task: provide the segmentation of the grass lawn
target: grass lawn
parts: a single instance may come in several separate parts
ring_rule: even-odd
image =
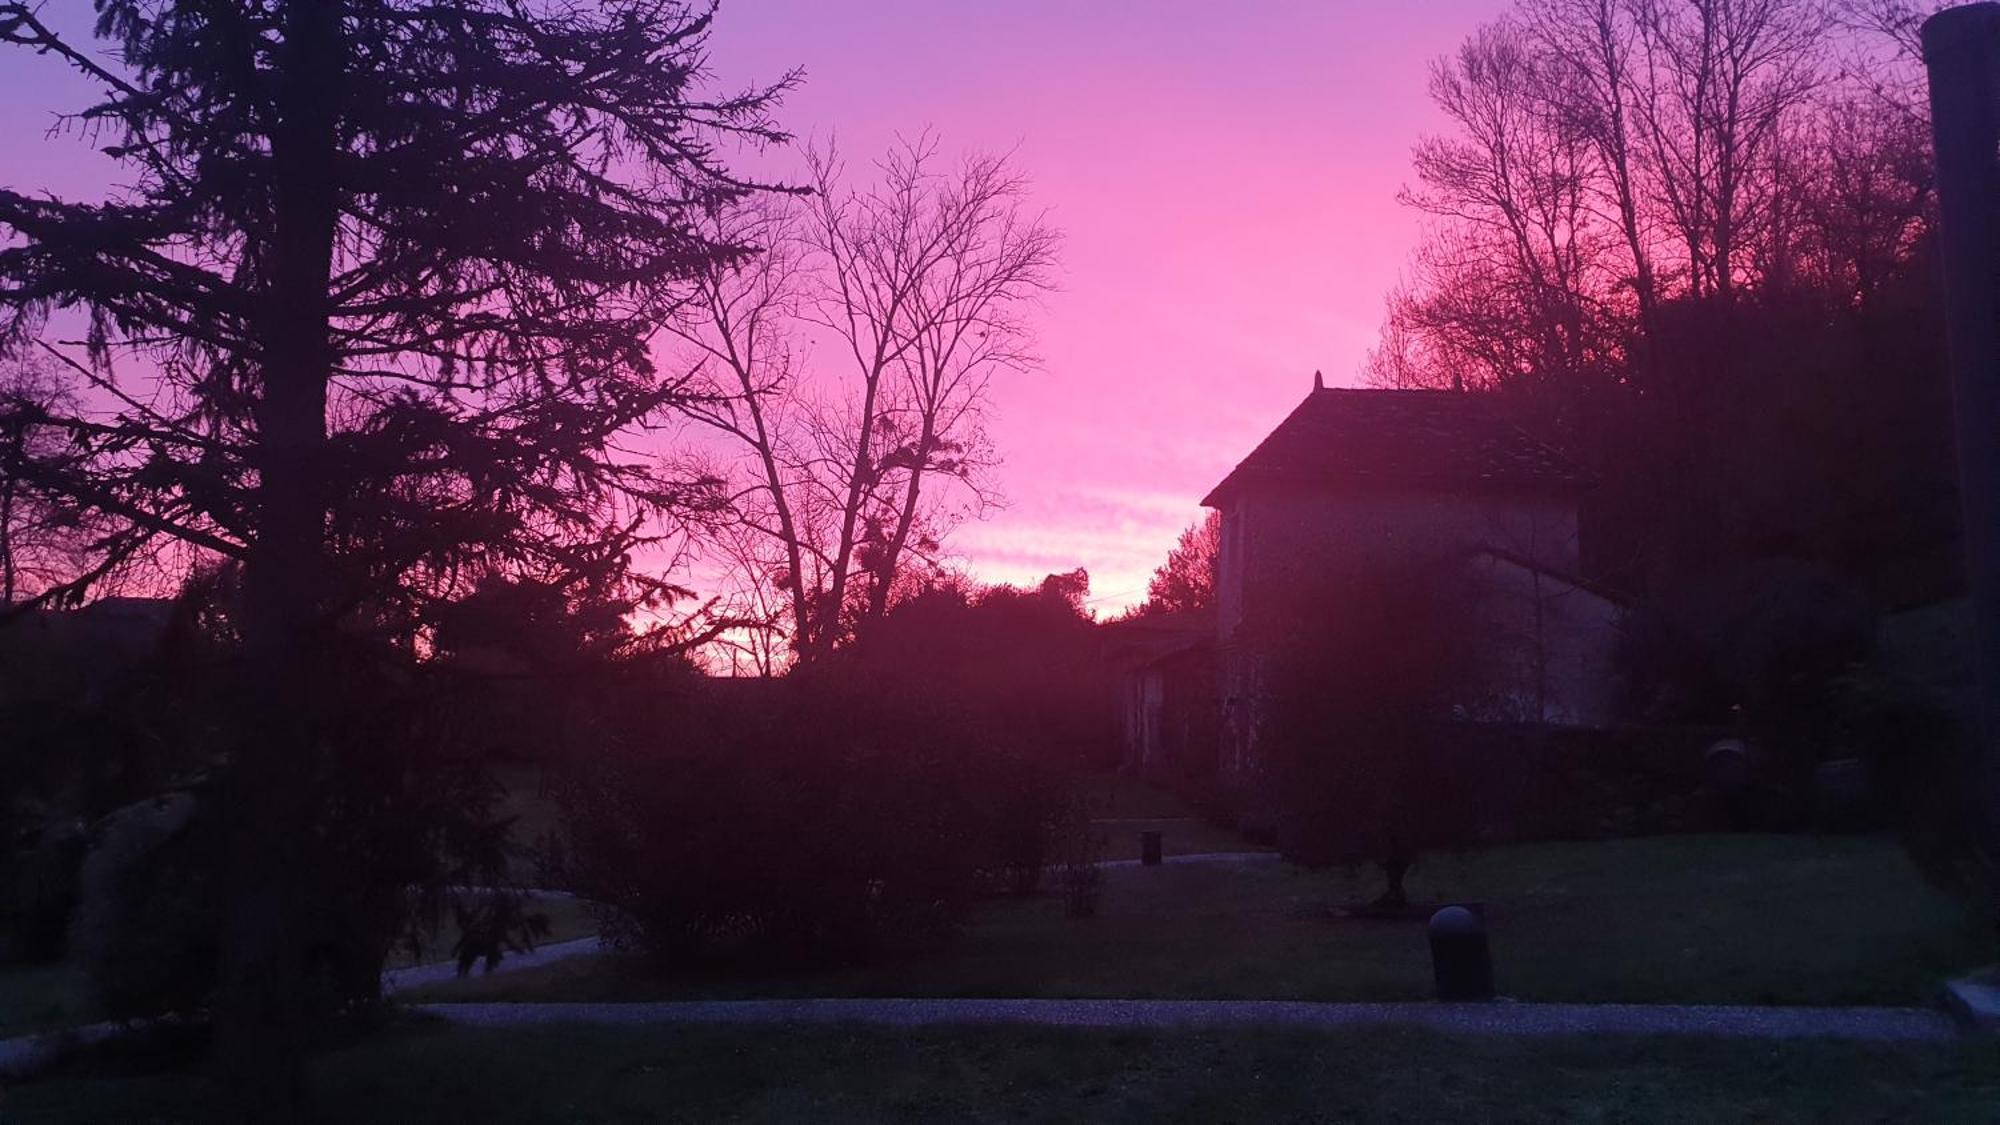
[[[1106,860],[1135,860],[1141,857],[1141,832],[1161,831],[1163,851],[1166,856],[1269,851],[1268,847],[1247,842],[1234,831],[1212,825],[1176,795],[1131,778],[1108,774],[1088,781],[1099,858]]]
[[[423,1029],[393,1034],[318,1057],[313,1074],[316,1109],[327,1124],[456,1121],[491,1125],[699,1120],[761,1121],[1100,1121],[1351,1120],[1429,1122],[1991,1122],[2000,1103],[2000,1051],[1960,1045],[1900,1046],[1656,1038],[1522,1039],[1452,1037],[1423,1032],[1261,1030],[1142,1032],[1006,1028],[616,1028],[556,1026],[502,1031]],[[0,1117],[10,1122],[200,1122],[217,1119],[212,1093],[188,1073],[90,1075],[73,1072],[0,1093]]]
[[[1097,839],[1098,857],[1104,860],[1138,860],[1142,855],[1141,833],[1150,830],[1162,832],[1162,854],[1169,856],[1270,851],[1268,847],[1247,843],[1233,831],[1216,827],[1196,817],[1098,819],[1093,821]]]
[[[89,999],[87,984],[76,970],[60,964],[0,968],[0,1039],[94,1022],[101,1017]],[[598,926],[583,903],[568,899],[545,899],[536,901],[531,908],[548,916],[552,931],[537,944],[551,944],[597,934]],[[458,935],[455,921],[447,920],[439,933],[426,939],[423,961],[430,962],[450,960]],[[391,951],[387,968],[400,968],[416,963],[407,946],[400,945]]]
[[[0,970],[0,1039],[56,1028],[91,1022],[97,1018],[79,975],[64,965],[35,965],[31,966],[10,966]]]
[[[1162,831],[1165,855],[1181,855],[1270,850],[1247,842],[1235,832],[1212,825],[1177,796],[1133,779],[1108,774],[1087,779],[1101,859],[1140,859],[1140,832],[1148,830]],[[505,793],[499,811],[514,820],[512,836],[524,853],[515,860],[514,878],[532,884],[535,874],[528,851],[550,834],[562,834],[562,814],[556,801],[542,792],[541,772],[531,766],[507,766],[495,771]]]
[[[1948,900],[1925,886],[1893,842],[1878,837],[1740,836],[1672,837],[1511,847],[1428,861],[1411,874],[1410,891],[1419,901],[1486,901],[1499,987],[1504,994],[1526,1000],[1844,1005],[1929,1003],[1944,977],[1996,959],[1996,946]],[[438,986],[415,994],[429,1000],[630,1000],[738,996],[1201,997],[1342,1000],[1414,999],[1431,995],[1430,965],[1421,921],[1374,921],[1328,917],[1329,904],[1365,900],[1377,890],[1368,873],[1314,873],[1272,862],[1110,869],[1099,918],[1071,922],[1055,898],[993,903],[976,915],[959,941],[932,954],[876,965],[753,977],[658,972],[636,956],[584,957],[537,969]]]
[[[594,936],[599,932],[599,925],[584,902],[568,898],[538,898],[526,907],[530,912],[543,914],[548,920],[551,932],[535,941],[538,946]],[[454,918],[445,918],[438,932],[425,936],[421,961],[427,963],[451,960],[461,932]],[[385,967],[391,969],[402,968],[418,963],[406,944],[399,944],[391,952]]]

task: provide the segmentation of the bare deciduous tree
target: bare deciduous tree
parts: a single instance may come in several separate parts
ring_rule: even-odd
[[[1517,0],[1513,10],[1434,66],[1430,95],[1450,123],[1447,133],[1421,140],[1412,156],[1418,184],[1403,199],[1434,219],[1406,280],[1392,296],[1383,341],[1368,364],[1374,382],[1397,385],[1483,387],[1538,384],[1575,399],[1581,378],[1632,376],[1657,387],[1644,341],[1658,337],[1663,303],[1729,296],[1745,284],[1784,283],[1801,269],[1843,271],[1860,290],[1873,287],[1887,245],[1908,246],[1929,203],[1925,177],[1905,156],[1920,127],[1904,102],[1874,95],[1905,84],[1883,69],[1841,63],[1841,51],[1864,48],[1912,71],[1904,48],[1926,2],[1914,0]]]
[[[1416,284],[1392,298],[1390,317],[1401,334],[1376,356],[1377,380],[1453,387],[1501,385],[1539,377],[1568,385],[1616,348],[1616,332],[1607,331],[1609,276],[1606,233],[1593,217],[1599,154],[1582,131],[1571,128],[1550,88],[1556,82],[1517,23],[1504,20],[1480,30],[1453,56],[1433,64],[1430,95],[1452,124],[1451,132],[1421,139],[1412,158],[1418,182],[1401,199],[1436,220],[1415,260]]]
[[[1728,295],[1739,280],[1744,248],[1757,236],[1775,201],[1772,161],[1788,117],[1828,80],[1824,50],[1829,21],[1824,6],[1811,0],[1630,0],[1636,34],[1639,95],[1634,101],[1643,149],[1651,166],[1650,186],[1679,245],[1690,295]]]
[[[1658,298],[1647,221],[1643,213],[1633,123],[1632,36],[1629,12],[1622,0],[1540,0],[1520,6],[1519,17],[1535,51],[1543,57],[1544,93],[1557,126],[1574,132],[1596,149],[1595,187],[1628,253],[1631,285],[1641,330],[1650,330]]]
[[[103,518],[66,502],[26,475],[28,465],[59,466],[66,458],[66,440],[58,427],[41,420],[75,413],[76,401],[68,386],[42,362],[24,358],[0,365],[0,610],[70,581],[89,567],[90,542],[105,529]]]
[[[876,165],[872,184],[849,187],[843,163],[828,149],[808,153],[810,197],[718,219],[731,236],[761,249],[754,261],[709,276],[691,313],[673,329],[693,349],[706,390],[689,414],[725,438],[741,461],[737,501],[744,525],[771,542],[764,550],[729,552],[779,591],[793,650],[801,661],[822,656],[866,621],[883,615],[899,576],[912,560],[934,555],[940,538],[965,510],[977,511],[992,500],[985,474],[993,459],[983,426],[990,379],[1034,364],[1024,310],[1053,286],[1059,236],[1028,203],[1026,184],[1002,156],[975,156],[946,169],[936,139],[928,134],[899,144]]]

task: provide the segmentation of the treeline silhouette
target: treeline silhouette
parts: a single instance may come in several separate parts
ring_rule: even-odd
[[[597,589],[493,577],[447,608],[422,646],[369,630],[343,634],[323,653],[316,690],[332,710],[316,728],[324,763],[301,834],[300,1002],[313,1037],[379,1019],[381,974],[396,956],[421,961],[531,947],[548,934],[540,890],[573,891],[586,899],[606,935],[674,970],[818,964],[921,950],[947,938],[980,898],[1047,890],[1051,874],[1092,870],[1091,781],[1115,765],[1116,745],[1085,576],[1077,571],[1026,589],[942,579],[910,593],[849,645],[789,677],[712,678],[679,648],[632,629],[630,600]],[[88,984],[95,1011],[126,1020],[178,1014],[198,1028],[216,1000],[228,962],[218,938],[230,897],[229,738],[240,720],[243,591],[236,567],[203,569],[163,612],[115,618],[112,601],[41,627],[0,631],[0,750],[6,858],[0,869],[0,963],[67,960]],[[524,804],[543,808],[532,831],[521,821]]]
[[[1815,822],[1816,770],[1862,770],[1871,778],[1872,822],[1897,822],[1930,873],[1959,888],[1986,883],[1970,837],[1967,731],[1974,708],[1956,605],[1963,589],[1928,110],[1916,30],[1935,5],[1910,0],[1520,0],[1433,66],[1428,91],[1448,125],[1417,143],[1404,201],[1428,220],[1365,371],[1371,384],[1483,394],[1588,470],[1581,543],[1584,575],[1627,601],[1619,663],[1628,722],[1747,738],[1759,765],[1729,823],[1786,827]]]
[[[1298,603],[1315,628],[1283,645],[1267,735],[1296,832],[1287,849],[1302,858],[1367,855],[1394,871],[1424,847],[1467,840],[1525,775],[1570,778],[1514,808],[1491,834],[1899,824],[1930,872],[1959,888],[1984,882],[1972,844],[1965,732],[1976,702],[1966,678],[1959,531],[1928,118],[1916,29],[1934,5],[1902,0],[1520,0],[1433,65],[1427,89],[1446,125],[1416,144],[1403,201],[1426,219],[1363,375],[1371,385],[1476,395],[1584,467],[1579,577],[1622,603],[1620,732],[1576,733],[1472,731],[1422,694],[1468,638],[1446,634],[1405,674],[1354,701],[1324,684],[1373,681],[1329,638],[1366,621],[1336,589]],[[1190,527],[1153,577],[1141,614],[1211,609],[1218,536],[1213,516]],[[1749,764],[1727,800],[1708,800],[1701,751],[1722,739],[1748,748]],[[1431,615],[1413,605],[1357,647],[1393,655],[1422,635]],[[1828,779],[1867,777],[1836,814]],[[1356,799],[1355,773],[1377,782],[1372,798]],[[1342,728],[1358,733],[1337,756],[1328,741]]]
[[[1417,144],[1406,202],[1430,219],[1366,372],[1377,385],[1453,388],[1496,396],[1594,473],[1584,546],[1592,576],[1642,595],[1765,558],[1801,559],[1853,583],[1889,609],[1924,604],[1956,592],[1955,509],[1927,117],[1914,45],[1919,4],[1817,0],[1523,0],[1434,66],[1429,91],[1449,127]]]
[[[920,949],[950,935],[979,896],[1035,892],[1049,868],[1087,866],[1092,859],[1086,777],[1114,766],[1116,750],[1094,625],[1081,608],[1085,586],[1079,575],[1052,576],[1035,590],[943,583],[915,592],[894,605],[850,645],[783,678],[710,679],[687,672],[672,682],[593,686],[591,733],[552,767],[555,791],[567,814],[561,880],[599,906],[607,930],[673,967],[814,963]]]

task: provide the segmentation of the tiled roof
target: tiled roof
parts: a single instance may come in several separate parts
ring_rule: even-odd
[[[1243,486],[1270,483],[1425,486],[1458,491],[1481,488],[1575,489],[1585,482],[1578,468],[1563,455],[1503,418],[1484,395],[1445,391],[1317,388],[1201,502],[1215,508]]]

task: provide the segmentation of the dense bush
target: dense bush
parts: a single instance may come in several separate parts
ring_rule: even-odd
[[[1667,590],[1630,615],[1621,657],[1637,713],[1658,723],[1700,725],[1748,740],[1749,796],[1716,820],[1724,826],[1790,829],[1901,826],[1916,840],[1919,860],[1933,866],[1941,833],[1965,835],[1970,817],[1960,808],[1966,788],[1965,732],[1947,700],[1892,673],[1880,655],[1878,617],[1868,598],[1853,586],[1821,570],[1795,562],[1766,561]],[[1849,793],[1830,792],[1829,777],[1845,778]]]
[[[0,963],[11,961],[42,962],[60,959],[65,949],[65,933],[77,897],[79,873],[87,841],[80,824],[71,819],[52,819],[35,827],[17,830],[10,849],[0,861]]]
[[[398,943],[439,956],[445,951],[429,948],[445,922],[468,908],[493,914],[496,894],[507,906],[505,916],[524,935],[534,934],[543,919],[520,908],[510,886],[508,822],[496,814],[499,791],[474,751],[453,738],[455,701],[447,687],[371,646],[362,646],[327,690],[339,716],[325,725],[325,756],[299,766],[315,772],[318,800],[295,886],[308,904],[299,941],[308,965],[307,1009],[322,1018],[365,1008],[378,999],[381,971]],[[226,763],[219,763],[210,777],[183,791],[140,801],[100,819],[89,829],[67,949],[108,1013],[126,1018],[202,1010],[213,996],[229,868],[219,789],[228,783]]]
[[[1720,802],[1705,776],[1703,753],[1715,732],[1699,727],[1634,727],[1612,730],[1542,728],[1534,724],[1461,724],[1449,732],[1441,765],[1475,795],[1463,808],[1474,839],[1483,844],[1565,839],[1585,839],[1713,830],[1724,824]]]
[[[1298,593],[1252,626],[1267,631],[1271,644],[1258,746],[1266,762],[1265,800],[1275,814],[1276,842],[1289,858],[1309,864],[1374,862],[1388,876],[1384,907],[1401,904],[1403,874],[1427,852],[1515,841],[1586,838],[1701,829],[1719,824],[1717,803],[1703,776],[1703,751],[1715,731],[1695,726],[1637,727],[1616,731],[1554,729],[1530,722],[1493,722],[1506,709],[1488,657],[1497,627],[1479,576],[1449,557],[1365,563]]]
[[[1995,923],[2000,923],[2000,873],[1979,839],[1980,820],[1989,812],[1981,807],[1983,768],[1976,739],[1977,719],[1936,691],[1875,668],[1856,670],[1843,679],[1840,705],[1834,719],[1834,744],[1839,752],[1867,764],[1872,817],[1895,827],[1912,859],[1934,883],[1959,896]]]
[[[206,767],[214,751],[206,726],[214,670],[187,644],[193,624],[161,602],[115,600],[79,611],[0,618],[0,840],[8,845],[0,851],[0,959],[47,960],[61,956],[85,843],[84,826],[137,801],[183,786]]]
[[[655,715],[647,728],[610,746],[600,761],[571,775],[566,785],[572,869],[578,892],[606,906],[611,935],[671,960],[711,959],[770,964],[850,959],[900,942],[939,938],[953,929],[982,886],[1011,880],[1018,864],[1041,861],[1026,848],[1045,833],[1032,764],[967,740],[970,729],[949,708],[860,676],[818,676],[686,686],[671,720]]]
[[[463,680],[432,665],[416,664],[366,644],[349,653],[325,729],[330,750],[324,761],[309,870],[300,873],[312,895],[308,941],[317,1004],[333,1011],[374,1001],[386,958],[400,943],[422,959],[449,951],[435,948],[446,924],[464,911],[488,917],[496,908],[519,924],[513,937],[527,943],[545,922],[535,912],[520,910],[513,875],[518,849],[511,835],[511,820],[499,812],[504,794],[491,769],[492,747],[476,736],[483,727],[470,712],[484,703],[486,692],[468,692]]]
[[[1066,884],[1080,881],[1077,847],[1065,827],[1086,814],[1073,797],[1078,776],[1115,764],[1118,740],[1096,624],[1082,610],[1089,577],[1078,571],[1050,576],[1032,590],[1000,585],[977,590],[950,583],[935,584],[903,599],[841,655],[835,674],[882,685],[924,702],[946,743],[959,749],[951,769],[982,796],[966,816],[964,828],[981,857],[981,889],[1023,894],[1036,889],[1048,865],[1064,863]]]
[[[91,983],[97,1005],[114,1019],[193,1011],[205,1005],[217,981],[216,957],[219,934],[219,850],[212,808],[192,793],[176,793],[135,803],[100,820],[90,829],[90,848],[82,867],[78,899],[69,934],[69,957]]]
[[[31,634],[14,634],[0,655],[43,668],[35,683],[0,681],[0,745],[26,734],[29,769],[6,772],[0,808],[16,825],[10,837],[34,846],[11,849],[0,869],[0,938],[16,956],[68,956],[81,967],[107,1011],[130,1017],[203,1009],[211,999],[229,870],[221,804],[241,705],[232,573],[202,572],[141,642],[108,648],[89,617],[55,619],[47,632],[66,644],[52,648]],[[426,945],[469,899],[509,893],[508,823],[497,814],[500,792],[485,765],[491,748],[477,719],[489,692],[377,632],[358,628],[345,632],[319,687],[325,711],[319,755],[297,763],[315,778],[315,817],[295,882],[310,908],[298,941],[310,960],[309,1007],[324,1014],[375,1001],[382,967],[396,944]],[[525,935],[536,922],[530,911],[509,912]]]
[[[1068,772],[1116,765],[1118,749],[1114,712],[1096,624],[1081,609],[1088,576],[1081,572],[1050,576],[1033,590],[1002,586],[973,590],[957,584],[938,584],[907,597],[861,635],[842,657],[842,665],[950,706],[960,722],[977,726],[980,740]]]
[[[1650,600],[1628,616],[1620,657],[1636,715],[1649,720],[1734,726],[1802,773],[1809,770],[1833,740],[1845,676],[1873,661],[1877,646],[1877,617],[1867,596],[1836,577],[1803,564],[1775,561],[1743,566],[1719,576],[1678,586]]]

